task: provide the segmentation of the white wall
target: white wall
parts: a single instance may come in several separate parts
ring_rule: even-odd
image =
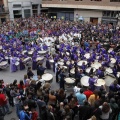
[[[76,15],[77,13],[79,17],[82,16],[83,17],[85,22],[90,22],[90,17],[93,17],[98,18],[98,22],[101,22],[102,15],[102,11],[97,11],[87,10],[83,10],[77,9],[79,10],[74,10],[74,20],[76,20]]]
[[[38,15],[40,12],[41,7],[40,9],[41,0],[8,0],[9,14],[11,20],[15,20],[14,19],[13,11],[16,10],[22,10],[22,16],[24,19],[24,9],[30,9],[31,11],[31,17],[33,13],[32,12],[32,4],[38,4],[39,5],[38,10]],[[14,3],[15,4],[21,4],[22,7],[18,8],[13,8]]]

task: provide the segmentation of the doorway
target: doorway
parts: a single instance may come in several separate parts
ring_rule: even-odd
[[[95,18],[91,17],[90,19],[90,23],[91,22],[94,24],[98,24],[98,18]]]

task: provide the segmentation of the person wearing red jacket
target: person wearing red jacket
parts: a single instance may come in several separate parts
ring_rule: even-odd
[[[8,110],[10,109],[9,108],[7,104],[7,98],[5,94],[4,94],[2,89],[0,89],[0,105],[2,108],[5,115],[6,113],[9,114],[12,112]]]

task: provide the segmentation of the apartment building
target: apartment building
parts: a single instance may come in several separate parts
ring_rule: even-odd
[[[49,16],[52,18],[59,18],[67,20],[84,20],[86,22],[98,23],[102,22],[103,23],[120,24],[120,0],[42,0],[42,8],[46,8]]]
[[[14,18],[27,18],[32,16],[36,16],[40,14],[41,2],[41,0],[8,0],[8,6],[9,10],[10,20],[14,20]]]
[[[0,23],[4,22],[8,19],[9,15],[9,13],[7,4],[7,0],[0,0]]]

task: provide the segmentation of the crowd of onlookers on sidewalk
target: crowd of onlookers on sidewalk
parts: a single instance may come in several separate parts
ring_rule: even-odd
[[[74,92],[67,95],[63,89],[59,89],[55,91],[50,88],[50,83],[47,83],[43,86],[41,86],[41,82],[35,83],[37,82],[33,80],[28,82],[26,85],[22,79],[18,84],[18,80],[14,80],[14,82],[10,84],[5,84],[3,80],[1,80],[0,83],[0,120],[4,120],[4,116],[13,112],[9,110],[9,105],[13,107],[15,106],[16,108],[16,113],[19,119],[22,120],[74,120],[75,118],[81,120],[89,120],[87,119],[94,120],[120,120],[120,116],[119,112],[120,108],[120,95],[119,91],[116,86],[117,85],[114,85],[114,89],[109,89],[111,90],[107,93],[103,87],[102,87],[98,90],[93,91],[92,92],[90,88],[85,89],[78,84],[79,85],[74,88]]]

